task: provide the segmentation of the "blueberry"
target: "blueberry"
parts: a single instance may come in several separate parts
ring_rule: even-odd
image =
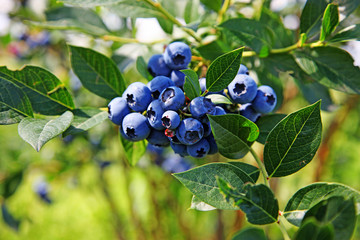
[[[160,131],[158,130],[152,129],[148,137],[146,138],[149,143],[155,146],[160,147],[164,147],[169,146],[170,142],[166,135],[165,137],[164,131]]]
[[[104,169],[110,166],[112,163],[111,161],[102,161],[102,160],[98,162],[98,164],[99,168],[103,170]]]
[[[229,95],[234,102],[242,104],[250,102],[255,98],[257,91],[257,85],[255,81],[250,76],[243,74],[238,74],[234,79],[228,86],[228,91]]]
[[[178,70],[174,70],[172,71],[170,76],[172,81],[174,82],[175,86],[179,87],[183,87],[183,86],[185,82],[185,77],[186,75],[182,72]]]
[[[169,110],[164,112],[161,119],[162,123],[162,125],[166,128],[171,129],[175,129],[179,126],[181,119],[178,113],[172,110]]]
[[[126,99],[125,99],[121,97],[117,97],[110,101],[110,102],[108,105],[108,116],[109,118],[114,124],[121,125],[122,121],[125,116],[126,115],[130,113],[130,109],[128,106]]]
[[[167,136],[171,143],[179,144],[181,143],[178,139],[176,135],[176,130],[166,129],[165,130],[165,135]]]
[[[164,58],[162,54],[157,54],[155,55],[154,55],[149,59],[147,68],[149,72],[153,77],[158,76],[169,76],[171,71],[171,70],[165,63]]]
[[[211,128],[210,122],[207,116],[206,116],[202,118],[201,117],[201,122],[203,126],[204,130],[204,135],[202,136],[206,137],[208,136],[212,133]]]
[[[226,115],[226,111],[220,106],[216,106],[215,109],[215,111],[213,115]]]
[[[178,154],[183,157],[188,156],[187,149],[187,145],[182,144],[178,144],[171,142],[170,141],[170,145],[173,150],[176,154]]]
[[[254,122],[259,118],[261,114],[254,110],[251,103],[246,103],[248,104],[243,104],[240,108],[240,114],[248,119],[253,122]]]
[[[206,88],[206,78],[200,78],[199,81],[199,83],[201,90],[202,93],[205,92]]]
[[[164,148],[153,145],[149,143],[147,146],[147,147],[146,151],[150,153],[150,154],[161,155],[163,154],[164,150]]]
[[[148,121],[146,117],[139,113],[130,113],[124,117],[121,130],[122,130],[124,135],[125,135],[127,140],[134,141],[139,141],[147,138],[150,133],[150,128],[148,125]]]
[[[255,111],[265,114],[273,111],[276,105],[277,101],[277,97],[274,91],[271,87],[266,85],[263,85],[258,88],[256,96],[252,103],[252,107],[253,107]]]
[[[201,158],[205,157],[208,153],[210,149],[210,145],[208,141],[204,138],[197,142],[196,144],[187,146],[187,151],[190,156],[197,158]]]
[[[121,97],[125,98],[130,108],[135,111],[140,112],[146,110],[149,104],[152,100],[151,92],[149,88],[144,84],[140,82],[135,82],[131,84],[130,84]]]
[[[249,73],[248,69],[245,65],[241,64],[240,63],[240,67],[237,74],[244,74],[249,75]]]
[[[191,145],[196,143],[201,140],[204,135],[204,129],[202,124],[199,120],[192,118],[187,118],[183,120],[182,120],[179,126],[176,131],[176,136],[179,141],[183,144],[187,145]]]
[[[190,63],[192,54],[189,46],[182,42],[171,42],[166,48],[164,54],[164,60],[167,65],[172,69],[178,70],[183,69],[185,69],[188,65]]]
[[[162,106],[164,110],[172,110],[176,111],[182,107],[184,105],[185,101],[185,97],[184,92],[178,87],[174,86],[166,88],[162,91],[159,98],[161,101],[161,106]]]
[[[162,168],[166,171],[173,173],[183,172],[184,171],[188,170],[192,167],[190,163],[185,159],[181,157],[174,154],[166,158],[164,162],[162,164]]]
[[[154,99],[158,99],[161,92],[166,88],[175,85],[171,79],[165,76],[156,76],[158,77],[154,77],[147,85],[150,90],[152,95]]]
[[[214,114],[215,110],[215,105],[210,99],[203,97],[195,97],[190,103],[190,113],[191,113],[193,117],[198,118],[205,116],[205,114]]]
[[[40,199],[49,204],[53,202],[52,201],[49,196],[49,186],[47,182],[42,180],[35,183],[34,188],[35,193],[40,197]]]
[[[218,147],[215,141],[213,134],[212,134],[207,137],[206,138],[206,139],[208,142],[210,146],[210,149],[208,153],[209,155],[216,154],[218,151]]]
[[[164,112],[164,111],[161,105],[160,100],[156,99],[157,100],[153,100],[149,105],[147,109],[146,115],[150,126],[157,130],[162,130],[166,128],[162,125],[162,121],[161,119]]]

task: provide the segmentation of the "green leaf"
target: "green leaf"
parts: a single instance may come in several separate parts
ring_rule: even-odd
[[[63,136],[78,134],[84,132],[97,125],[101,123],[108,118],[108,114],[106,111],[102,111],[96,108],[79,108],[81,109],[77,109],[73,110],[74,118],[70,126],[63,134]]]
[[[227,201],[234,201],[236,205],[240,207],[245,213],[249,223],[261,225],[265,224],[269,224],[277,221],[279,210],[278,202],[270,188],[265,185],[261,184],[257,185],[249,184],[244,185],[242,188],[236,188],[232,187],[230,183],[224,180],[220,177],[217,177],[217,182],[221,192],[223,193]]]
[[[359,67],[353,65],[354,61],[350,54],[340,48],[332,47],[318,47],[310,49],[294,51],[295,59],[300,68],[318,82],[328,87],[351,94],[360,94],[360,71]]]
[[[336,27],[339,23],[339,16],[338,5],[334,4],[328,4],[328,5],[325,10],[322,22],[322,24],[320,36],[320,41],[325,41],[326,38],[334,31]]]
[[[109,33],[109,31],[98,14],[93,11],[89,9],[74,7],[59,7],[57,8],[51,9],[45,12],[46,18],[46,22],[30,22],[33,24],[42,27],[52,29],[76,30],[79,31],[97,36],[104,35]]]
[[[315,217],[311,217],[307,219],[306,219],[297,232],[294,239],[297,240],[333,240],[334,238],[334,230],[331,224],[323,224],[317,221]]]
[[[34,112],[46,115],[55,115],[60,114],[70,109],[70,110],[74,109],[74,104],[71,96],[62,82],[58,78],[48,71],[42,68],[34,66],[27,66],[19,70],[12,71],[4,67],[0,67],[0,79],[4,79],[17,85],[27,96],[31,103]],[[27,112],[22,114],[29,116],[33,116],[28,109]],[[20,97],[19,93],[15,93]]]
[[[232,240],[267,240],[264,230],[259,228],[252,227],[248,227],[246,228],[241,230],[234,234],[234,235],[232,238]]]
[[[345,16],[345,19],[348,16],[358,8],[360,4],[360,0],[330,0],[330,2],[338,5],[339,7],[339,13],[344,16]]]
[[[197,49],[202,57],[209,60],[213,61],[214,60],[218,57],[222,55],[231,50],[229,46],[227,46],[224,42],[217,40],[208,44],[200,46]]]
[[[311,208],[305,215],[304,220],[314,217],[319,222],[324,225],[332,225],[334,232],[334,239],[350,240],[355,228],[356,222],[356,209],[353,198],[347,200],[342,197],[338,196],[334,196],[320,202]]]
[[[222,5],[222,0],[200,0],[202,4],[203,4],[208,8],[217,12],[219,11]]]
[[[120,0],[117,4],[109,6],[107,6],[108,9],[121,17],[144,18],[150,18],[154,17],[164,19],[164,15],[159,12],[157,8],[155,8],[149,4],[144,1],[124,0]]]
[[[332,42],[343,42],[355,40],[353,41],[359,41],[360,39],[360,24],[356,24],[348,27],[340,31],[333,37],[329,40],[327,41]]]
[[[36,151],[40,151],[43,145],[52,139],[64,132],[70,125],[73,119],[73,115],[69,110],[57,118],[48,121],[43,119],[26,118],[21,121],[18,126],[18,132],[21,138],[30,144]]]
[[[61,2],[72,5],[76,5],[84,7],[87,7],[102,6],[116,4],[116,3],[123,2],[123,0],[60,0],[60,2]]]
[[[262,23],[252,19],[240,18],[232,19],[226,21],[219,26],[226,29],[227,29],[246,45],[253,49],[261,57],[265,57],[268,55],[271,48],[271,41],[269,33],[269,30],[266,25]]]
[[[309,33],[311,29],[318,25],[319,24],[327,5],[327,1],[325,0],[307,0],[303,10],[301,14],[300,21],[300,33]]]
[[[238,49],[234,50],[223,55],[215,59],[210,65],[206,74],[206,89],[210,92],[215,92],[220,91],[226,88],[230,82],[234,79],[237,73],[240,66],[241,60],[242,59],[243,47]]]
[[[0,104],[0,125],[8,125],[18,123],[24,118],[26,117],[16,111],[5,105]],[[29,104],[31,107],[30,103],[29,101]]]
[[[185,76],[184,91],[185,93],[188,98],[192,100],[193,99],[200,96],[201,94],[201,90],[199,82],[199,79],[195,71],[194,71],[190,69],[187,69],[183,70],[179,70],[182,72],[187,76]]]
[[[178,8],[177,3],[177,1],[161,0],[158,1],[158,2],[165,10],[169,12],[172,16],[177,17]],[[167,18],[166,16],[162,15],[161,17],[157,17],[158,22],[161,27],[164,31],[165,33],[172,34],[173,30],[174,23]],[[152,6],[148,4],[151,8]],[[157,14],[159,13],[157,12],[156,12]]]
[[[188,24],[194,22],[194,21],[198,20],[199,16],[200,1],[198,0],[188,0],[185,6],[184,17],[183,17],[187,25]]]
[[[21,116],[28,116],[33,117],[33,112],[30,100],[22,90],[16,85],[7,79],[9,79],[8,77],[4,78],[0,74],[0,121],[1,125],[5,124],[9,124],[16,123],[20,120]]]
[[[299,87],[305,99],[311,104],[316,102],[320,100],[321,98],[321,110],[328,111],[332,111],[336,110],[338,106],[334,103],[331,96],[328,88],[321,84],[317,82],[305,82],[295,79],[295,81]]]
[[[163,30],[165,33],[172,34],[173,30],[173,26],[174,24],[170,21],[167,19],[161,17],[157,17],[157,20],[160,26]]]
[[[137,60],[136,61],[136,67],[138,71],[145,79],[150,80],[152,79],[152,77],[148,70],[147,69],[147,64],[142,56],[138,56]]]
[[[320,112],[320,100],[319,102],[299,110],[290,114],[278,123],[274,129],[268,135],[264,148],[264,163],[267,171],[270,177],[283,177],[295,173],[308,164],[314,156],[321,142],[322,126]]]
[[[130,165],[131,166],[135,166],[142,156],[145,154],[146,150],[146,144],[145,140],[134,142],[129,141],[125,139],[119,133],[120,137],[120,142],[122,146],[126,157]]]
[[[20,185],[23,179],[23,171],[21,170],[14,173],[9,173],[5,179],[3,180],[2,181],[0,185],[0,195],[6,199],[13,195],[16,191]]]
[[[240,115],[236,114],[225,114],[227,115],[214,116],[208,115],[213,133],[220,152],[225,157],[232,159],[237,159],[241,158],[246,155],[249,150],[249,146],[256,140],[259,134],[259,130],[255,123]]]
[[[298,190],[291,198],[288,202],[286,206],[284,211],[284,215],[289,222],[297,226],[299,226],[307,210],[311,208],[321,201],[329,198],[335,196],[341,196],[347,198],[354,198],[357,204],[358,208],[358,214],[360,214],[360,193],[357,191],[347,186],[341,184],[335,183],[314,183]]]
[[[101,54],[90,49],[79,47],[69,46],[72,66],[74,72],[79,78],[85,88],[94,93],[104,98],[108,99],[112,99],[118,96],[121,96],[126,87],[122,75],[118,69],[115,63],[109,58]]]
[[[259,131],[259,136],[256,141],[261,142],[259,143],[265,144],[266,140],[267,137],[272,129],[285,117],[286,117],[286,114],[270,114],[260,117],[256,122],[257,127],[258,125]]]
[[[239,208],[226,201],[220,191],[216,179],[216,175],[226,180],[234,186],[240,188],[246,183],[249,182],[255,183],[257,179],[255,181],[256,175],[258,178],[259,170],[255,167],[244,163],[236,162],[232,162],[230,163],[211,163],[183,172],[174,174],[175,177],[196,196],[198,202],[203,202],[218,209],[228,209],[235,210]]]
[[[284,27],[283,21],[280,16],[280,15],[273,12],[270,9],[263,6],[262,9],[261,13],[260,22],[270,28],[273,33],[272,36],[272,47],[275,48],[281,48],[289,46],[293,44],[295,40],[292,31]]]
[[[232,104],[232,102],[228,98],[223,95],[219,94],[209,94],[205,96],[206,98],[211,99],[211,101],[215,104]]]

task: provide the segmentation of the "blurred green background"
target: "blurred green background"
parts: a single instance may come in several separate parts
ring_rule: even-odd
[[[214,211],[202,212],[190,209],[192,194],[184,187],[159,163],[159,159],[175,158],[167,149],[161,156],[151,151],[142,157],[136,167],[130,167],[123,153],[116,127],[110,121],[106,121],[84,134],[63,138],[59,137],[51,141],[38,153],[18,136],[17,125],[0,126],[0,200],[2,207],[0,222],[0,239],[12,240],[69,239],[119,239],[119,235],[126,239],[148,240],[171,239],[231,239],[232,234],[249,225],[241,211]],[[84,89],[70,70],[68,54],[65,43],[72,42],[85,43],[92,48],[105,54],[116,53],[113,57],[128,82],[143,81],[136,69],[133,56],[126,55],[127,50],[131,52],[131,45],[119,53],[115,51],[120,45],[110,45],[106,42],[96,41],[78,33],[54,31],[48,33],[51,39],[49,45],[31,47],[21,40],[21,34],[26,33],[35,37],[44,32],[40,29],[23,24],[23,19],[40,18],[41,14],[34,11],[31,4],[20,5],[22,1],[14,1],[15,5],[7,13],[1,12],[10,22],[8,28],[1,27],[0,46],[0,66],[6,65],[11,69],[20,69],[25,63],[47,68],[64,82],[71,92],[77,106],[105,107],[107,102]],[[280,209],[284,208],[287,201],[298,189],[316,181],[338,182],[360,190],[360,111],[359,98],[331,91],[337,109],[332,112],[322,112],[324,130],[323,143],[313,161],[301,171],[285,178],[271,180],[271,184],[280,204]],[[290,113],[308,104],[289,75],[285,75],[281,77],[284,84],[284,102],[278,112]],[[136,45],[134,48],[144,50],[143,55],[146,60],[153,54],[161,51],[162,44],[154,47]],[[263,227],[271,239],[282,239],[281,231],[272,225]],[[279,13],[284,14],[299,8],[303,1],[290,1],[299,4],[290,9],[285,8]],[[192,166],[200,165],[209,161],[188,159]],[[39,195],[39,187],[43,187],[48,193],[45,199]],[[360,239],[360,228],[358,223],[353,239]],[[245,59],[245,63],[256,75],[256,67]],[[45,1],[45,8],[57,5],[56,1]],[[255,165],[251,156],[246,156],[242,161]],[[257,143],[254,146],[261,156],[263,146]],[[215,156],[210,161],[227,161],[219,156]],[[349,50],[358,51],[355,45],[346,45]],[[296,229],[292,225],[286,224],[292,234]],[[116,31],[130,31],[125,28]],[[12,0],[6,2],[11,5]]]

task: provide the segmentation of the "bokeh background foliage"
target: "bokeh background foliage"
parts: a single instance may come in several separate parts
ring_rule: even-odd
[[[343,5],[339,16],[341,20],[334,33],[330,35],[331,29],[318,35],[321,26],[320,15],[328,4],[322,5],[310,15],[301,15],[305,2],[293,0],[281,1],[242,1],[198,0],[160,1],[164,11],[158,9],[148,1],[106,0],[102,1],[78,0],[66,0],[59,2],[52,0],[4,0],[0,14],[0,66],[6,65],[11,70],[19,69],[25,64],[43,67],[53,73],[69,90],[76,106],[89,106],[102,109],[115,94],[110,92],[103,98],[96,96],[83,87],[71,69],[69,51],[82,50],[73,46],[87,47],[112,58],[120,70],[127,85],[135,81],[146,82],[149,77],[143,66],[151,55],[162,52],[164,45],[176,39],[190,43],[194,54],[205,61],[195,58],[191,65],[201,76],[207,70],[203,66],[222,54],[244,45],[255,52],[243,57],[242,62],[249,67],[251,74],[261,83],[273,86],[278,95],[277,112],[287,114],[322,99],[322,114],[323,130],[322,143],[313,161],[301,171],[285,178],[271,179],[271,186],[279,202],[280,209],[284,209],[287,201],[297,190],[315,181],[339,182],[360,190],[360,166],[358,162],[360,135],[360,108],[358,96],[329,89],[314,81],[321,78],[306,65],[306,57],[318,55],[316,51],[294,51],[295,61],[286,54],[268,55],[271,49],[285,48],[297,42],[300,33],[306,33],[309,41],[320,37],[349,52],[355,60],[355,66],[360,64],[360,44],[354,40],[359,40],[359,1],[331,1]],[[108,121],[103,121],[99,125],[81,134],[58,137],[47,143],[39,153],[19,137],[17,125],[0,126],[0,198],[1,204],[0,239],[117,239],[121,236],[130,239],[231,239],[233,234],[240,229],[250,227],[242,212],[222,210],[203,212],[190,209],[192,194],[168,172],[180,169],[169,169],[165,162],[176,157],[166,150],[162,154],[150,149],[146,153],[136,157],[137,167],[130,167],[118,138],[117,129]],[[337,65],[352,59],[338,50],[328,49],[332,58],[339,56]],[[214,161],[228,161],[220,156],[201,160],[187,159],[192,166]],[[276,228],[263,227],[269,239],[281,239],[281,232]],[[351,78],[346,80],[350,85],[337,89],[352,93],[359,93],[359,86],[352,86]],[[358,225],[352,239],[360,239],[360,229]],[[253,146],[260,154],[263,146],[256,142]],[[252,156],[245,156],[243,162],[253,164]],[[290,236],[297,229],[288,224]],[[90,8],[68,5],[74,3],[84,4]],[[323,85],[331,85],[327,79],[319,79]],[[354,24],[350,31],[338,31]],[[239,25],[244,27],[242,32],[237,31]],[[256,24],[248,19],[260,20]],[[74,106],[70,101],[69,108]],[[336,76],[343,80],[344,76]],[[173,16],[172,21],[166,21]]]

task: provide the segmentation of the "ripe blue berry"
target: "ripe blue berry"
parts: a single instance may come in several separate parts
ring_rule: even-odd
[[[154,55],[149,59],[147,68],[149,72],[153,77],[158,76],[169,76],[171,71],[171,70],[165,63],[164,58],[162,54],[157,54],[155,55]]]
[[[177,112],[170,110],[164,112],[161,119],[162,123],[162,124],[165,128],[172,129],[176,129],[179,125],[181,121],[181,119]]]
[[[244,74],[249,75],[249,73],[248,69],[245,65],[241,64],[240,63],[240,67],[237,74]]]
[[[178,70],[183,69],[187,67],[191,60],[191,56],[192,56],[189,46],[182,42],[174,42],[169,44],[165,50],[164,55],[164,60],[167,65],[172,69]]]
[[[203,126],[204,130],[204,137],[205,137],[209,136],[212,132],[211,131],[211,127],[210,122],[207,116],[203,116],[205,117],[201,118],[201,122]]]
[[[162,123],[161,119],[164,112],[164,111],[161,105],[160,100],[156,99],[157,100],[153,100],[149,105],[147,109],[146,115],[149,122],[150,126],[157,130],[162,130],[166,128],[162,125]]]
[[[200,88],[202,93],[205,92],[206,88],[206,78],[200,78],[199,81]]]
[[[175,85],[175,86],[179,87],[183,87],[183,86],[185,82],[185,74],[178,70],[173,70],[170,75],[171,79]]]
[[[178,144],[171,142],[170,141],[170,145],[173,150],[176,154],[178,154],[183,157],[188,156],[187,149],[187,145],[182,144]]]
[[[176,155],[172,155],[165,159],[165,160],[162,164],[162,168],[167,171],[172,173],[176,173],[181,172],[188,170],[192,167],[190,163],[185,159],[181,157]]]
[[[190,111],[193,117],[198,118],[205,116],[205,114],[213,114],[215,111],[215,105],[210,99],[203,97],[195,97],[190,103]]]
[[[110,101],[110,102],[108,105],[108,116],[109,118],[114,124],[121,125],[123,119],[126,115],[130,113],[130,109],[128,106],[127,102],[124,98],[120,97],[117,97]]]
[[[206,139],[208,142],[210,146],[210,149],[208,153],[209,155],[214,154],[216,154],[218,151],[218,147],[215,141],[213,134],[212,134],[207,137],[206,138]]]
[[[176,130],[166,129],[165,130],[165,135],[167,136],[171,143],[179,144],[181,143],[178,139],[176,135]]]
[[[215,111],[213,115],[226,115],[226,111],[221,107],[220,106],[216,106],[215,109]]]
[[[146,117],[139,113],[130,113],[124,117],[122,125],[122,129],[123,133],[126,137],[124,137],[128,140],[133,141],[139,141],[145,139],[149,136],[150,132],[150,128],[148,125],[148,121]]]
[[[166,88],[162,91],[159,98],[161,101],[161,106],[162,106],[164,110],[172,110],[176,111],[182,107],[184,105],[185,101],[185,96],[183,91],[179,88],[175,86],[174,86]]]
[[[40,198],[41,199],[45,202],[49,204],[53,203],[49,196],[49,184],[47,182],[43,181],[38,181],[34,186],[34,190]]]
[[[150,90],[152,95],[154,99],[158,99],[161,92],[166,88],[175,85],[171,79],[165,76],[156,76],[158,77],[154,77],[147,85]]]
[[[255,111],[253,108],[251,103],[246,103],[248,104],[243,104],[240,108],[240,114],[248,119],[253,122],[254,122],[259,118],[261,114]]]
[[[253,107],[255,111],[265,114],[273,111],[276,105],[277,101],[277,97],[274,91],[271,87],[266,85],[263,85],[258,88],[256,96],[252,103],[252,107]]]
[[[176,131],[176,136],[179,141],[183,144],[187,145],[191,145],[201,140],[204,134],[204,129],[202,123],[196,119],[192,118],[185,118],[187,119],[182,120],[179,126]]]
[[[125,98],[130,108],[134,110],[134,111],[141,112],[147,109],[147,108],[149,104],[152,100],[151,92],[149,88],[144,84],[140,82],[135,82],[131,84],[130,84],[121,97]]]
[[[234,79],[228,86],[228,91],[229,95],[234,102],[242,104],[250,102],[255,98],[257,91],[257,85],[255,81],[250,76],[243,74],[238,74]]]
[[[170,142],[167,136],[165,136],[164,131],[160,131],[158,130],[152,129],[148,137],[146,138],[149,143],[155,146],[160,147],[164,147],[169,146]]]
[[[201,158],[205,157],[208,153],[210,149],[210,145],[208,141],[204,138],[197,142],[196,144],[187,146],[187,151],[190,156],[197,158]]]

